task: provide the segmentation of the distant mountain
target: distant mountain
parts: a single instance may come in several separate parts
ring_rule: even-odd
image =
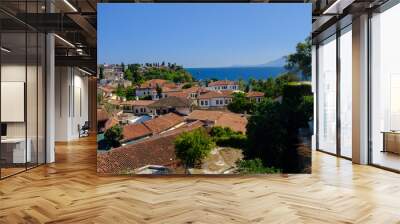
[[[273,60],[263,64],[253,65],[234,65],[230,67],[284,67],[286,63],[286,61],[285,57],[280,57],[280,58]]]
[[[268,67],[284,67],[285,63],[286,65],[286,61],[285,57],[281,57],[281,58],[276,59],[268,62],[264,64],[259,65],[259,66]]]

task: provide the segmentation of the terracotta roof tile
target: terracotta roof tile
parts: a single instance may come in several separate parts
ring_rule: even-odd
[[[204,99],[219,98],[223,98],[232,97],[233,91],[229,90],[224,90],[220,91],[210,91],[204,94],[202,94],[197,98],[200,99]]]
[[[107,121],[109,119],[109,115],[108,114],[105,110],[106,109],[100,108],[98,108],[97,111],[97,121]]]
[[[155,134],[157,134],[167,130],[179,124],[184,122],[184,118],[181,116],[174,113],[168,113],[168,114],[160,116],[151,120],[145,121],[143,124],[148,128]]]
[[[210,121],[214,123],[214,126],[229,127],[233,130],[236,131],[240,131],[244,133],[246,132],[247,118],[243,115],[230,112],[219,111],[201,110],[194,110],[193,112],[189,114],[186,118],[186,120],[191,120]]]
[[[105,124],[105,130],[106,130],[114,126],[115,125],[119,124],[119,122],[116,118],[112,118],[108,120],[107,121]]]
[[[141,123],[137,124],[135,124],[125,125],[123,128],[123,137],[122,142],[125,142],[134,140],[151,135],[152,133],[152,131],[146,126]]]
[[[137,143],[113,149],[105,153],[99,153],[97,156],[97,172],[104,173],[117,174],[129,170],[133,170],[148,165],[159,165],[171,167],[178,162],[175,153],[174,141],[178,135],[186,131],[190,131],[199,128],[203,125],[201,122],[193,122],[169,132],[158,136],[154,136]]]
[[[236,82],[228,80],[217,80],[219,81],[212,82],[207,85],[210,87],[216,86],[231,85],[236,85]]]
[[[159,79],[150,79],[152,80],[148,80],[141,84],[139,88],[143,88],[141,89],[148,88],[156,88],[157,85],[162,86],[167,82],[167,80]]]
[[[150,100],[132,100],[128,101],[124,101],[119,103],[119,105],[123,105],[136,106],[147,106],[155,102],[156,101]]]
[[[183,97],[172,96],[168,96],[166,97],[154,102],[154,103],[149,105],[149,107],[155,108],[170,107],[189,107],[191,106],[191,102],[190,100]]]
[[[249,97],[264,97],[265,94],[262,92],[255,91],[251,91],[247,93],[246,96]]]

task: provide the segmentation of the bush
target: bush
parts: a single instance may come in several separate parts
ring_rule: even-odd
[[[210,132],[210,135],[213,137],[228,137],[232,135],[239,133],[234,131],[230,128],[228,127],[224,127],[216,126],[214,128],[213,126]]]
[[[122,133],[122,129],[120,125],[115,125],[105,131],[104,136],[105,143],[110,147],[114,148],[122,146],[121,145],[120,141],[123,137]]]
[[[152,100],[152,96],[150,95],[145,95],[147,96],[143,96],[138,99],[142,100]]]
[[[189,132],[185,132],[180,135],[176,138],[174,142],[175,146],[175,152],[177,157],[182,161],[185,166],[185,168],[192,167],[197,164],[201,163],[201,160],[208,156],[214,146],[214,143],[205,130],[202,128]]]
[[[218,127],[213,127],[210,132],[210,134],[213,138],[215,142],[218,146],[224,147],[241,148],[245,148],[247,143],[247,137],[240,132],[236,132],[231,129],[228,127],[222,128],[224,127],[220,127],[216,126]]]
[[[183,89],[187,89],[192,87],[194,85],[191,83],[187,83],[183,85],[182,88]]]
[[[277,169],[273,167],[264,167],[261,159],[257,158],[256,159],[250,160],[238,160],[236,163],[236,164],[238,168],[238,172],[242,174],[268,174],[279,173],[282,171],[279,169]]]
[[[223,147],[229,147],[242,149],[246,147],[247,143],[247,137],[244,135],[240,134],[236,134],[229,137],[220,137],[214,138],[217,145]]]
[[[244,113],[246,112],[251,113],[254,108],[255,104],[248,99],[244,93],[234,93],[233,96],[232,102],[228,104],[228,108],[231,112],[238,113]]]

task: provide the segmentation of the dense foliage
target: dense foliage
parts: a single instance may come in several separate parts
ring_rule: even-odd
[[[311,86],[307,84],[295,83],[287,83],[282,90],[282,102],[271,99],[267,99],[260,103],[256,108],[249,120],[247,127],[248,147],[244,150],[245,159],[251,159],[260,158],[266,167],[275,167],[281,169],[286,173],[296,173],[301,172],[307,165],[302,163],[297,152],[297,148],[300,143],[298,135],[299,129],[307,127],[308,123],[312,116],[312,99]]]
[[[99,68],[99,77],[100,81],[102,79],[104,79],[104,65],[100,65]]]
[[[291,54],[286,57],[287,63],[285,66],[286,69],[293,72],[300,73],[302,74],[304,79],[309,80],[311,76],[311,38],[309,37],[303,42],[301,42],[297,44],[295,53]]]
[[[188,89],[192,87],[193,85],[193,83],[189,82],[191,83],[185,83],[182,87],[182,89]]]
[[[237,167],[237,171],[242,174],[268,174],[279,173],[282,171],[273,167],[265,167],[263,164],[261,159],[257,158],[258,159],[246,160],[238,160],[236,163]]]
[[[197,164],[201,163],[201,160],[208,156],[214,146],[214,143],[207,133],[204,129],[196,129],[196,130],[188,132],[183,133],[176,138],[174,142],[175,146],[175,151],[177,158],[179,158],[186,168],[195,166]]]
[[[292,82],[296,82],[300,80],[299,79],[297,75],[292,73],[285,73],[273,78],[271,77],[266,80],[258,80],[250,79],[248,84],[250,89],[254,91],[264,92],[266,97],[275,98],[279,96],[282,96],[283,92],[283,88],[288,84]]]
[[[176,83],[192,82],[194,80],[190,73],[183,69],[183,67],[178,65],[169,63],[168,64],[162,63],[145,63],[144,65],[138,64],[128,64],[124,72],[124,79],[131,81],[135,85],[140,84],[147,80],[156,79],[162,79],[172,81]]]
[[[114,148],[119,147],[121,146],[120,141],[123,137],[122,132],[122,127],[119,125],[115,125],[105,131],[104,136],[105,143],[106,143],[108,147]]]
[[[239,92],[235,93],[234,92],[232,102],[228,104],[228,108],[231,112],[238,113],[251,113],[255,106],[255,103],[251,101],[247,98],[245,93]]]
[[[229,147],[242,149],[246,147],[247,141],[247,137],[241,132],[236,132],[231,129],[228,127],[222,128],[224,127],[215,126],[210,130],[210,134],[216,144],[217,145],[223,147]]]

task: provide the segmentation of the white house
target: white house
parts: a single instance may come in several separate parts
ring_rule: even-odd
[[[197,105],[201,107],[201,108],[220,107],[224,107],[228,105],[228,104],[232,102],[232,97],[233,91],[229,90],[225,90],[223,91],[211,91],[206,93],[199,96],[198,95],[198,100]]]
[[[221,80],[213,82],[212,82],[208,84],[207,89],[216,91],[221,90],[239,90],[239,86],[236,82],[228,80]]]

